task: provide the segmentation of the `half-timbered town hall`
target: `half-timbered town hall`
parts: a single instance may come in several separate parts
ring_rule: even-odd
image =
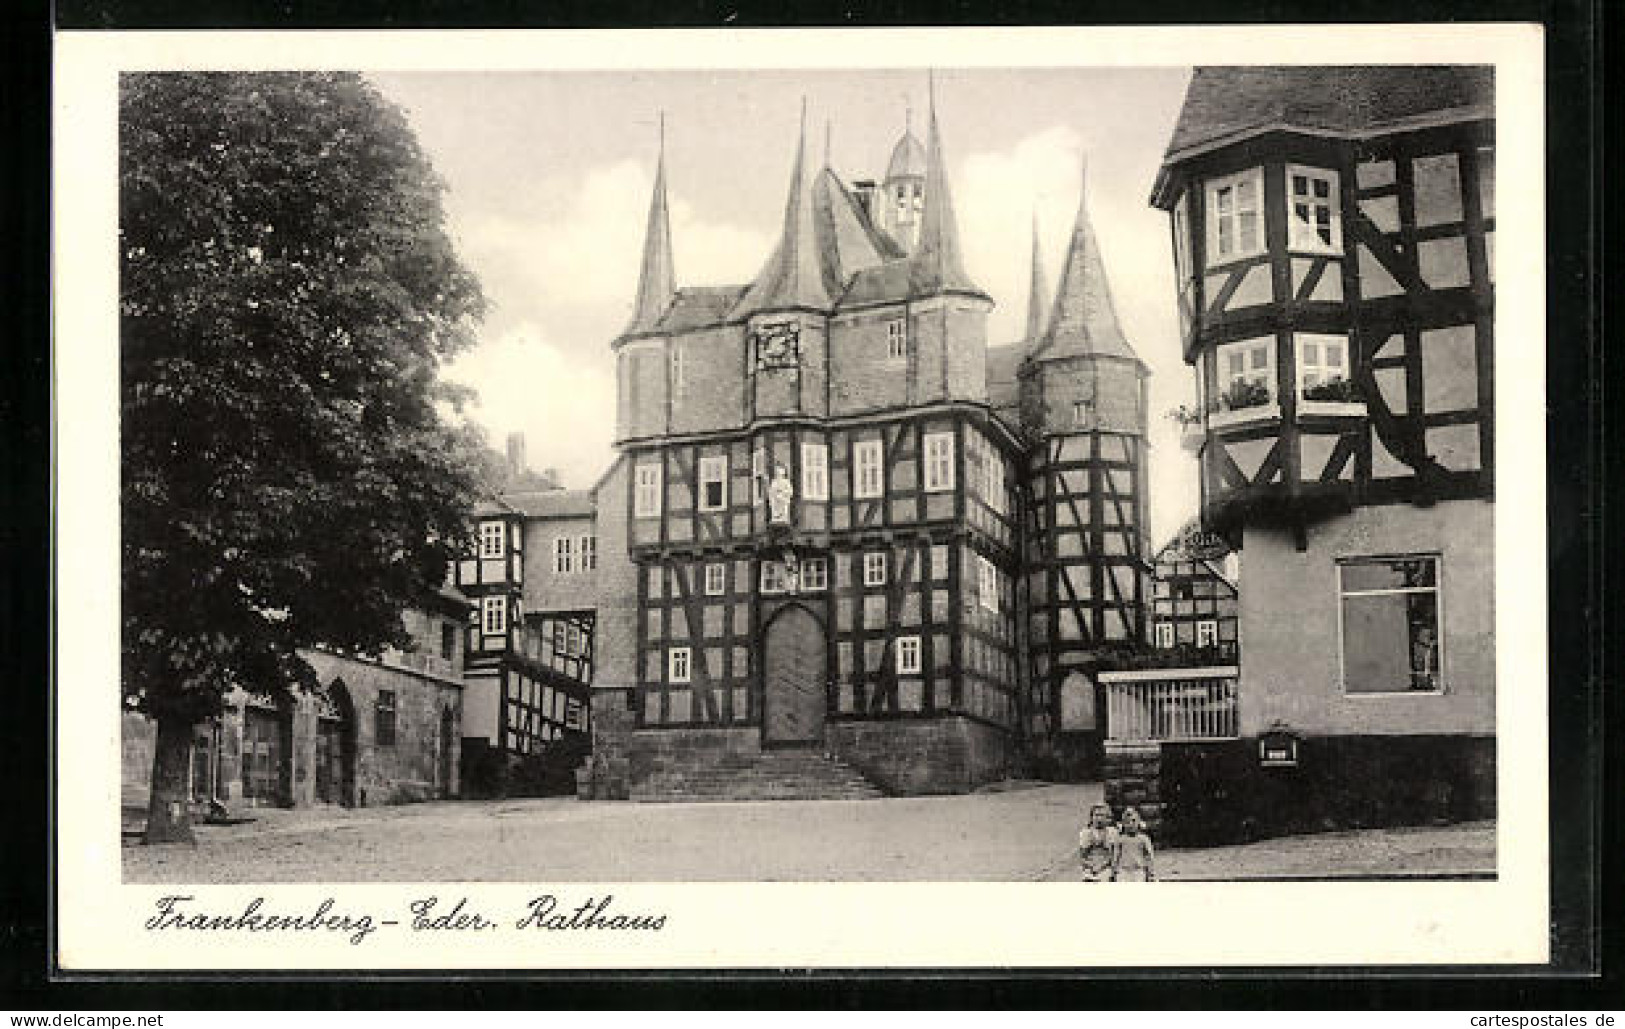
[[[985,324],[994,300],[967,274],[942,139],[934,110],[923,141],[905,129],[878,178],[847,181],[795,139],[779,238],[753,281],[735,285],[680,285],[673,263],[664,158],[658,164],[632,318],[612,345],[618,371],[617,462],[596,489],[594,748],[588,793],[606,796],[839,796],[964,790],[1008,774],[1020,761],[1077,761],[1095,745],[1093,685],[1077,672],[1103,644],[1138,645],[1149,605],[1145,478],[1145,367],[1119,327],[1083,196],[1056,293],[1048,294],[1036,253],[1026,339],[989,347]],[[1061,732],[1062,694],[1070,689],[1075,716]]]

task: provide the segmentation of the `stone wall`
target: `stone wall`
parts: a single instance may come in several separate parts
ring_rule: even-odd
[[[1217,846],[1288,834],[1380,827],[1444,823],[1492,818],[1496,811],[1495,740],[1489,736],[1314,736],[1301,740],[1297,767],[1262,767],[1256,738],[1217,742],[1163,744],[1161,748],[1107,749],[1105,775],[1106,799],[1118,814],[1126,804],[1138,806],[1157,842],[1175,846]]]
[[[1010,736],[995,727],[958,715],[928,718],[900,718],[880,720],[846,720],[829,723],[826,730],[828,748],[887,792],[899,795],[962,793],[1007,776],[1012,760]]]
[[[314,651],[301,652],[326,686],[342,680],[353,718],[353,763],[339,802],[368,807],[458,795],[463,692],[458,684],[385,665]],[[242,755],[245,707],[277,710],[287,726],[281,776],[282,803],[298,807],[316,804],[317,702],[303,693],[279,707],[236,690],[213,725],[199,726],[194,735],[214,750],[209,761],[217,776],[216,797],[230,805],[244,803]],[[122,775],[126,803],[142,803],[150,787],[155,731],[150,719],[129,712],[123,717]],[[393,745],[377,741],[379,693],[386,690],[394,692],[396,733]],[[442,745],[442,716],[451,712],[449,755]]]
[[[577,774],[577,796],[583,800],[628,800],[631,783],[631,770],[628,752],[635,723],[635,715],[629,704],[632,690],[599,688],[592,692],[592,753],[587,763]]]

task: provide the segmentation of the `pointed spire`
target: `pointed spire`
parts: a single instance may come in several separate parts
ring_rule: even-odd
[[[1079,207],[1048,326],[1033,351],[1033,356],[1044,358],[1087,355],[1111,356],[1138,359],[1120,327],[1106,276],[1104,264],[1087,212],[1086,161],[1080,173],[1080,192]]]
[[[1045,328],[1044,318],[1048,308],[1048,285],[1043,266],[1039,237],[1037,213],[1035,208],[1032,215],[1031,276],[1026,328],[1024,342],[1031,346],[1038,341]]]
[[[918,242],[911,259],[910,290],[916,296],[953,291],[987,295],[975,285],[963,269],[940,129],[936,115],[934,77],[931,81],[923,207]]]
[[[806,180],[805,169],[806,125],[806,101],[803,97],[799,134],[785,210],[783,229],[777,247],[733,310],[731,317],[746,315],[755,311],[796,307],[827,309],[834,303],[825,282],[815,224],[814,191]]]
[[[664,165],[664,111],[659,115],[659,146],[656,175],[651,198],[637,292],[631,320],[621,335],[626,336],[652,331],[668,307],[675,292],[675,280]]]

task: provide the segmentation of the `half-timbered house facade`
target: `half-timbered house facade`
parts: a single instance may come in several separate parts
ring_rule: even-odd
[[[1058,728],[1063,680],[1101,643],[1140,644],[1148,600],[1144,495],[1145,369],[1117,327],[1098,248],[1081,205],[1061,284],[1052,301],[1036,268],[1029,330],[1022,341],[989,349],[984,325],[993,300],[965,274],[939,125],[933,110],[924,143],[905,130],[879,183],[848,186],[827,164],[816,170],[798,141],[777,246],[748,285],[679,288],[672,265],[664,156],[658,165],[633,316],[614,343],[618,375],[617,462],[596,493],[599,553],[630,560],[635,615],[599,637],[594,767],[620,765],[634,798],[709,790],[720,768],[747,774],[784,750],[818,753],[831,773],[821,779],[797,765],[808,795],[843,795],[832,784],[856,773],[892,793],[959,791],[1010,772],[1030,735]]]
[[[1359,796],[1378,808],[1399,796],[1444,796],[1452,812],[1493,804],[1494,711],[1493,554],[1494,113],[1490,70],[1464,67],[1197,68],[1155,187],[1153,203],[1170,213],[1185,358],[1194,370],[1204,434],[1199,447],[1205,528],[1225,535],[1241,556],[1239,734],[1302,737],[1296,790],[1262,784],[1253,796],[1290,799],[1285,809]],[[1347,779],[1333,789],[1322,772],[1343,767]]]

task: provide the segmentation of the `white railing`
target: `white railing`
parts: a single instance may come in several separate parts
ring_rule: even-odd
[[[1099,673],[1107,701],[1107,743],[1145,743],[1175,741],[1233,739],[1238,736],[1237,697],[1238,668],[1234,666],[1160,669]]]

